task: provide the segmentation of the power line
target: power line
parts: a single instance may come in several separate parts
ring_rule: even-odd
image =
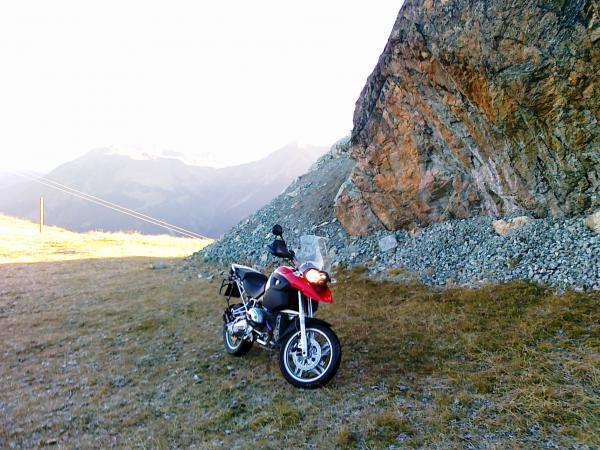
[[[152,217],[131,209],[114,203],[103,199],[93,195],[89,194],[83,192],[60,183],[42,176],[36,176],[28,175],[38,180],[42,180],[52,184],[96,200],[124,211],[127,211],[138,216],[160,223],[193,235],[199,238],[204,239],[211,239],[205,236],[204,236],[174,225],[156,218]]]
[[[22,177],[27,178],[38,183],[76,197],[107,208],[135,218],[172,231],[190,238],[199,239],[211,239],[207,237],[193,232],[169,223],[138,212],[114,203],[107,201],[95,196],[90,195],[54,181],[43,177],[30,175],[17,172],[13,172]]]
[[[48,187],[58,190],[65,193],[90,202],[113,210],[164,228],[190,238],[202,238],[190,231],[185,230],[170,224],[148,216],[144,217],[141,217],[140,213],[121,207],[118,205],[112,206],[101,199],[97,200],[89,197],[85,194],[81,194],[67,190],[31,176],[19,174]]]
[[[189,238],[197,239],[200,238],[191,232],[183,231],[176,229],[169,224],[161,224],[156,221],[151,219],[147,219],[136,214],[127,211],[101,202],[67,190],[43,181],[30,178],[34,181],[46,186],[76,197],[107,208],[121,213],[166,229],[185,236]]]

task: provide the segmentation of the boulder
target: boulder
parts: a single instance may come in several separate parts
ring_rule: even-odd
[[[594,232],[600,234],[600,210],[587,217],[584,221],[585,226]]]
[[[382,238],[378,241],[378,245],[381,252],[387,252],[391,250],[396,248],[398,245],[396,238],[393,234],[391,234]]]
[[[350,153],[356,165],[336,196],[335,213],[349,234],[363,236],[377,230],[410,229],[449,219],[482,215],[501,216],[522,210],[539,217],[559,217],[591,212],[600,206],[600,152],[599,99],[600,29],[597,8],[592,0],[550,2],[539,0],[492,1],[442,0],[407,0],[400,11],[388,42],[356,103]]]
[[[492,226],[496,233],[503,236],[512,231],[520,228],[526,224],[531,222],[533,220],[529,217],[525,216],[520,216],[508,220],[508,221],[502,219],[493,221]]]

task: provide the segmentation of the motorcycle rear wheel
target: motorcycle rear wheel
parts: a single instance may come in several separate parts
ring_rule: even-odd
[[[304,359],[298,346],[300,342],[300,331],[295,332],[284,338],[280,348],[279,361],[280,369],[286,381],[298,388],[313,389],[323,387],[337,374],[341,361],[341,346],[336,335],[329,327],[319,324],[311,324],[306,327],[307,338],[309,349],[309,355]]]

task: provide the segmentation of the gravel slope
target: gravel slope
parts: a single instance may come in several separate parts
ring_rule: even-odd
[[[600,236],[583,225],[584,217],[560,219],[535,219],[503,236],[497,235],[492,226],[495,218],[484,217],[433,224],[414,233],[403,231],[374,233],[366,237],[353,237],[348,235],[334,216],[333,207],[336,194],[355,163],[348,154],[347,139],[334,144],[330,152],[317,161],[308,173],[295,180],[279,197],[233,228],[218,241],[193,255],[186,264],[191,271],[203,261],[227,265],[234,261],[248,264],[261,268],[276,262],[267,252],[265,247],[272,239],[269,233],[273,224],[278,223],[284,227],[286,239],[290,248],[296,248],[299,235],[316,234],[327,238],[329,252],[335,266],[367,266],[372,274],[402,273],[419,279],[429,285],[452,285],[479,286],[486,283],[524,279],[564,289],[571,288],[578,290],[600,290]]]

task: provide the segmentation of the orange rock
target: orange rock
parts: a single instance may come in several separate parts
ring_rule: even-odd
[[[529,217],[525,216],[520,216],[512,219],[507,220],[497,220],[492,222],[492,226],[495,232],[499,235],[505,235],[511,231],[520,228],[526,224],[531,222],[533,220]]]
[[[600,137],[597,66],[600,62],[600,53],[595,28],[583,22],[586,15],[583,4],[575,4],[567,11],[544,8],[526,0],[481,3],[462,0],[426,1],[407,0],[401,10],[385,50],[356,103],[351,154],[357,164],[336,199],[335,213],[350,234],[365,234],[378,229],[417,228],[436,221],[484,214],[501,215],[517,210],[529,210],[538,216],[579,214],[600,208]]]

